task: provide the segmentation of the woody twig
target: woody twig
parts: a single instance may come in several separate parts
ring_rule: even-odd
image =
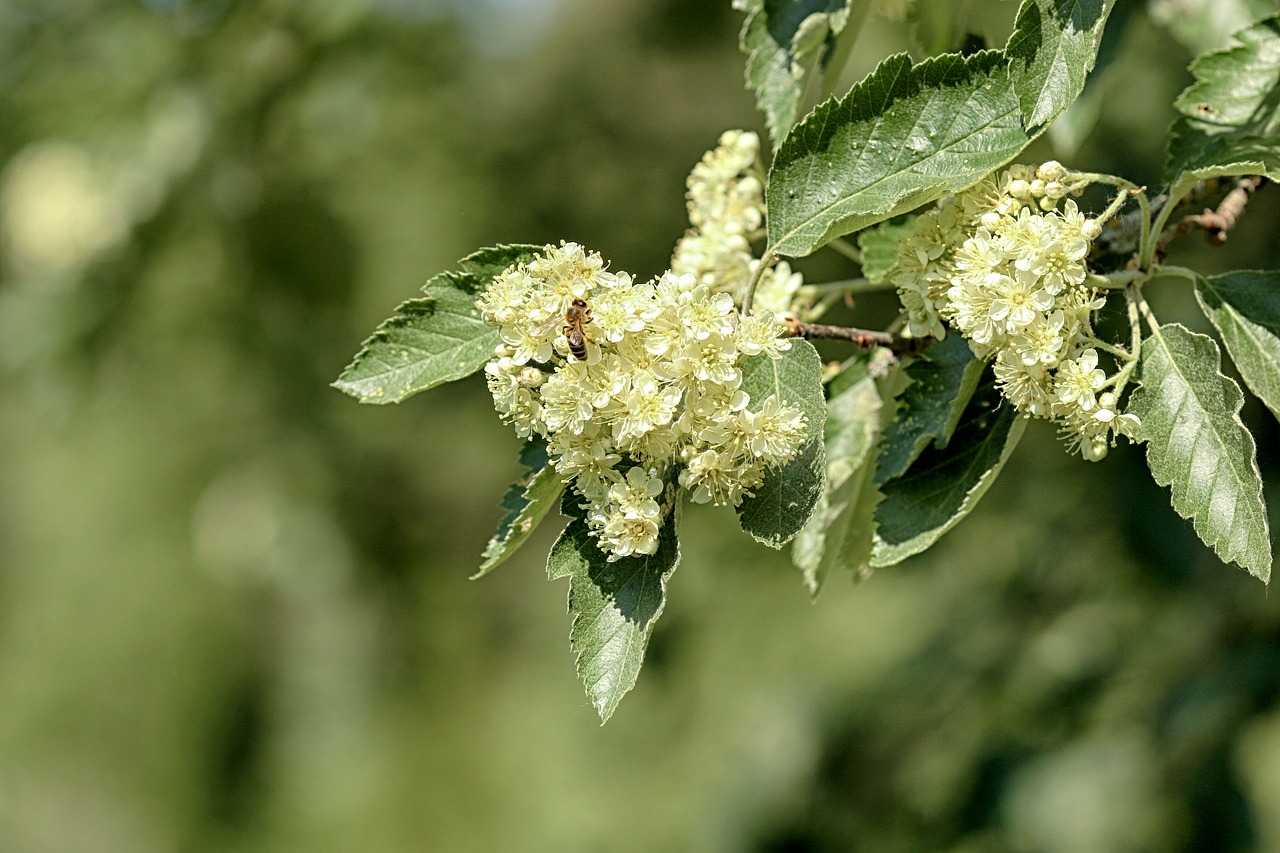
[[[850,341],[862,348],[869,349],[880,347],[885,347],[897,354],[913,354],[921,352],[930,342],[929,338],[910,338],[890,332],[803,322],[789,318],[790,336],[811,339],[830,339]]]
[[[1216,209],[1205,209],[1203,213],[1186,216],[1180,222],[1177,228],[1179,234],[1198,228],[1204,230],[1210,242],[1215,245],[1221,245],[1226,242],[1229,231],[1234,227],[1245,208],[1252,194],[1266,181],[1263,176],[1245,176],[1236,180],[1235,184]]]

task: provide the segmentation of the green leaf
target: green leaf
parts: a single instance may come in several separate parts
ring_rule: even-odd
[[[836,46],[836,41],[850,20],[851,6],[857,7],[854,35],[869,6],[868,0],[750,0],[740,40],[741,49],[747,55],[746,81],[765,117],[775,147],[795,121],[812,73],[819,63],[824,63]]]
[[[487,545],[483,554],[483,562],[472,579],[480,578],[502,563],[520,547],[555,503],[563,488],[561,479],[550,462],[545,439],[538,438],[526,442],[521,452],[520,461],[526,471],[508,490],[501,503],[505,513],[496,532]]]
[[[763,355],[746,359],[743,369],[742,388],[750,397],[752,407],[757,407],[770,395],[777,394],[783,403],[796,406],[805,414],[808,426],[807,437],[798,454],[787,464],[769,470],[753,496],[745,499],[737,509],[740,526],[760,542],[779,549],[793,538],[812,516],[822,489],[824,474],[823,426],[826,414],[821,381],[821,362],[816,351],[807,340],[793,339],[791,347],[776,360]]]
[[[1042,127],[1070,106],[1083,89],[1087,74],[1094,66],[1105,22],[1112,3],[1098,0],[1038,0],[1023,4],[1018,14],[1014,32],[1005,48],[1013,70],[1014,87],[1018,95],[1024,121],[1028,128]]]
[[[1195,289],[1200,304],[1221,335],[1226,348],[1247,386],[1280,419],[1280,271],[1239,271],[1208,278],[1197,278]]]
[[[399,402],[415,393],[470,375],[488,362],[500,340],[498,331],[484,323],[475,303],[494,277],[508,267],[531,258],[543,248],[524,244],[483,249],[459,261],[457,271],[442,273],[431,278],[423,288],[426,297],[405,301],[393,316],[378,327],[333,386],[366,403],[382,404]]]
[[[829,570],[841,558],[865,477],[868,460],[880,428],[881,399],[874,380],[868,373],[865,357],[850,362],[830,383],[824,438],[826,465],[825,483],[814,514],[796,537],[793,547],[793,560],[801,570],[810,593],[816,594]]]
[[[1174,123],[1165,177],[1171,188],[1171,204],[1184,195],[1198,181],[1218,177],[1257,174],[1275,178],[1280,172],[1280,145],[1276,138],[1280,101],[1280,16],[1268,18],[1236,34],[1239,46],[1199,56],[1190,67],[1197,80],[1178,97],[1174,106],[1184,115]]]
[[[570,638],[578,672],[589,698],[604,723],[609,719],[623,696],[635,685],[654,625],[664,607],[666,585],[680,558],[677,530],[679,508],[674,489],[667,489],[666,517],[660,530],[658,550],[654,555],[624,557],[610,563],[588,530],[585,518],[578,510],[553,547],[548,558],[548,574],[550,578],[570,577],[568,608],[573,617]]]
[[[1173,508],[1184,518],[1191,518],[1197,533],[1224,561],[1237,563],[1265,582],[1270,579],[1271,555],[1267,517],[1253,439],[1239,418],[1244,396],[1234,381],[1221,374],[1219,349],[1212,339],[1175,324],[1157,328],[1141,347],[1140,386],[1131,397],[1128,410],[1143,421],[1137,439],[1147,443],[1147,462],[1158,485],[1171,487]]]
[[[948,54],[913,66],[905,53],[890,57],[842,99],[824,102],[789,133],[780,146],[771,168],[767,191],[769,250],[795,257],[806,255],[827,242],[965,187],[1008,160],[1027,144],[1004,58],[999,52],[987,52],[964,58]]]
[[[985,363],[974,358],[967,340],[953,332],[944,340],[933,344],[904,370],[911,383],[900,396],[895,416],[886,429],[875,475],[875,483],[880,484],[905,473],[931,441],[939,448],[945,447],[983,374]]]
[[[862,275],[873,284],[882,284],[886,282],[891,271],[897,264],[898,249],[901,239],[915,231],[915,221],[905,220],[899,223],[887,222],[860,232],[857,239],[862,259]]]
[[[872,573],[872,558],[875,546],[876,514],[880,503],[884,497],[873,477],[876,457],[880,451],[879,445],[874,445],[866,462],[855,476],[858,483],[851,499],[852,506],[840,552],[828,551],[823,557],[830,565],[853,573],[857,580],[867,579]]]
[[[774,158],[767,189],[769,252],[796,257],[806,255],[835,237],[858,230],[968,186],[1017,155],[1057,113],[1077,97],[1112,0],[1026,0],[1006,51],[983,51],[964,57],[951,53],[912,65],[905,53],[890,57],[842,99],[826,101],[787,134]],[[1076,66],[1069,74],[1063,67],[1067,62]]]
[[[945,449],[931,448],[924,452],[906,474],[888,481],[880,487],[885,497],[876,510],[878,526],[872,561],[874,567],[890,566],[925,550],[972,511],[995,479],[1024,431],[1027,420],[1002,399],[990,378],[976,392],[962,415],[959,425]]]

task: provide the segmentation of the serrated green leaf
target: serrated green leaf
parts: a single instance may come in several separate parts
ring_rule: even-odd
[[[983,51],[964,57],[951,53],[912,65],[905,53],[890,57],[842,99],[824,102],[786,135],[774,159],[767,190],[769,248],[772,253],[796,257],[806,255],[835,237],[858,230],[968,186],[1017,155],[1079,93],[1084,74],[1063,72],[1062,64],[1068,57],[1087,71],[1094,59],[1086,48],[1095,44],[1113,0],[1026,0],[1009,46],[1017,52]],[[1087,32],[1072,29],[1077,21],[1090,24]]]
[[[1280,419],[1280,273],[1273,271],[1239,271],[1208,278],[1197,278],[1195,289],[1197,297],[1203,309],[1220,333],[1227,350],[1248,387]]]
[[[967,342],[960,334],[952,333],[944,340],[933,344],[904,370],[911,383],[900,396],[894,417],[886,428],[875,474],[876,485],[904,474],[930,442],[941,448],[946,446],[983,374],[985,363],[975,359]]]
[[[884,483],[881,487],[884,498],[875,511],[878,526],[872,559],[874,568],[889,566],[925,550],[972,511],[994,481],[1025,429],[1026,419],[1002,399],[990,378],[975,392],[946,448],[927,449],[905,474]]]
[[[513,264],[528,260],[543,247],[524,245],[512,245],[483,249],[459,261],[457,271],[437,274],[422,287],[426,297],[409,300],[398,307],[397,314],[380,325],[333,385],[364,403],[383,404],[400,402],[412,394],[467,376],[483,367],[500,341],[497,331],[483,322],[475,302],[495,276]]]
[[[1280,172],[1280,143],[1276,135],[1280,112],[1280,16],[1268,18],[1236,34],[1239,46],[1199,56],[1190,67],[1197,80],[1179,96],[1174,105],[1183,115],[1173,126],[1165,177],[1171,188],[1171,202],[1175,202],[1200,180],[1255,173],[1275,178]]]
[[[838,236],[855,231],[964,187],[1013,157],[1027,142],[1003,54],[988,51],[966,58],[948,54],[913,66],[905,53],[890,57],[842,99],[824,102],[786,136],[775,155],[767,190],[769,244],[772,252],[795,257],[803,256]]]
[[[636,682],[655,622],[664,608],[666,584],[680,557],[677,533],[679,506],[673,489],[668,489],[669,507],[659,535],[658,551],[653,555],[624,557],[610,563],[588,531],[586,520],[578,511],[553,546],[548,559],[548,575],[552,578],[570,577],[569,608],[572,619],[570,642],[587,695],[604,723],[608,721],[621,699]]]
[[[791,347],[776,360],[762,355],[746,359],[743,369],[742,389],[749,395],[753,409],[775,393],[786,404],[796,406],[806,415],[807,437],[798,454],[789,462],[766,472],[763,484],[755,489],[755,494],[744,499],[737,509],[740,526],[760,542],[779,549],[792,539],[812,516],[823,485],[825,464],[823,444],[823,428],[826,413],[821,381],[821,360],[810,343],[802,339],[793,339]]]
[[[792,550],[793,561],[802,571],[806,585],[812,594],[817,594],[825,577],[843,552],[863,480],[863,474],[880,428],[881,399],[874,380],[868,373],[865,358],[849,362],[829,384],[824,442],[826,461],[826,480],[813,516],[796,537]]]
[[[764,114],[775,147],[796,120],[810,78],[815,68],[833,54],[837,39],[850,22],[852,7],[855,33],[869,6],[867,0],[752,0],[746,6],[747,14],[740,39],[741,50],[747,55],[746,84],[755,94],[758,106]]]
[[[1172,505],[1182,517],[1192,519],[1197,534],[1226,562],[1235,562],[1265,582],[1270,579],[1271,555],[1267,517],[1253,439],[1239,418],[1244,396],[1234,381],[1220,373],[1219,346],[1210,338],[1174,324],[1158,327],[1142,345],[1139,373],[1140,386],[1131,396],[1128,411],[1142,419],[1137,439],[1146,442],[1148,464],[1158,485],[1171,487]]]
[[[472,579],[477,579],[487,574],[507,559],[523,544],[551,507],[555,505],[563,487],[561,479],[550,462],[545,439],[537,438],[526,442],[521,451],[520,460],[526,471],[508,490],[500,505],[505,513],[482,555],[483,561]]]
[[[1094,66],[1104,27],[1112,3],[1099,0],[1039,0],[1024,3],[1019,12],[1006,52],[1012,64],[1014,85],[1019,97],[1024,122],[1028,128],[1042,127],[1070,106],[1083,89],[1086,76]]]
[[[857,240],[862,260],[862,275],[873,284],[884,284],[890,272],[897,264],[898,248],[902,238],[914,232],[915,226],[914,221],[904,221],[899,223],[886,222],[875,227],[861,231],[858,235]]]

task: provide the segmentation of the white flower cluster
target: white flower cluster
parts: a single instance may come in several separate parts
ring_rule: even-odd
[[[773,395],[754,402],[741,387],[743,358],[763,354],[775,358],[790,345],[783,323],[764,312],[742,318],[728,293],[717,293],[691,275],[671,273],[639,285],[626,273],[608,271],[600,256],[572,243],[561,243],[498,275],[478,303],[485,321],[501,330],[502,343],[484,371],[497,409],[521,436],[546,437],[554,468],[584,497],[588,524],[610,559],[656,552],[661,521],[672,500],[663,498],[666,483],[674,481],[691,492],[694,501],[736,505],[762,482],[765,470],[794,457],[807,430],[803,413]]]
[[[758,161],[760,142],[758,134],[732,129],[722,134],[715,149],[707,152],[691,172],[687,182],[687,205],[691,229],[677,242],[671,262],[671,271],[678,274],[690,274],[714,292],[728,292],[740,304],[748,284],[760,261],[752,254],[751,243],[763,237],[765,210],[763,173]],[[778,314],[787,312],[804,279],[784,261],[780,261],[764,273],[756,289],[753,305]]]
[[[1136,416],[1118,413],[1116,394],[1105,390],[1116,383],[1099,368],[1090,316],[1105,303],[1089,280],[1085,259],[1101,225],[1079,211],[1074,201],[1064,196],[1084,185],[1068,185],[1066,169],[1054,161],[1038,167],[1014,166],[937,205],[917,218],[915,231],[900,242],[896,267],[889,273],[903,303],[911,335],[943,338],[946,324],[963,334],[977,358],[993,360],[997,382],[1003,394],[1022,414],[1056,420],[1070,449],[1092,462],[1103,458],[1119,434],[1131,437],[1138,424]]]

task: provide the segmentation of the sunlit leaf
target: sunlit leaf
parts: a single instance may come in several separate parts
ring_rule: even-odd
[[[1174,105],[1184,115],[1174,124],[1165,174],[1173,200],[1181,197],[1197,182],[1208,178],[1253,174],[1275,177],[1280,173],[1280,141],[1276,138],[1280,104],[1280,16],[1268,18],[1236,34],[1237,46],[1197,57],[1190,69],[1197,79],[1178,98]]]
[[[746,81],[765,117],[775,147],[795,121],[811,77],[816,68],[834,55],[839,37],[853,19],[850,35],[854,37],[870,5],[869,0],[751,0],[745,6],[747,13],[740,41],[741,50],[747,55]]]
[[[657,551],[654,555],[624,557],[610,563],[588,531],[587,521],[578,510],[551,549],[548,560],[548,575],[553,579],[570,577],[568,608],[572,618],[570,642],[587,695],[604,723],[613,714],[623,696],[635,685],[656,620],[664,608],[666,584],[680,557],[677,533],[679,506],[674,489],[668,489],[666,515],[660,531]]]
[[[931,441],[941,448],[947,444],[983,373],[984,363],[974,358],[966,340],[953,332],[945,340],[933,344],[905,369],[905,374],[912,382],[899,397],[896,413],[886,428],[875,474],[875,482],[879,484],[904,473]]]
[[[876,567],[890,566],[925,550],[972,511],[998,475],[1025,428],[1026,421],[999,394],[992,381],[987,381],[974,393],[947,447],[926,449],[905,474],[884,483],[880,488],[885,497],[876,510],[877,529],[872,564]]]
[[[1005,50],[1011,61],[1014,86],[1019,98],[1026,127],[1033,129],[1042,127],[1070,106],[1083,89],[1086,76],[1094,66],[1105,22],[1112,3],[1099,0],[1037,0],[1024,3],[1019,11],[1014,30]]]
[[[423,286],[425,296],[404,302],[393,317],[380,324],[333,386],[365,403],[383,404],[400,402],[412,394],[470,375],[481,368],[491,357],[500,339],[497,331],[482,321],[476,302],[494,276],[513,264],[528,260],[542,248],[522,244],[483,249],[459,261],[457,270],[436,275]]]
[[[1271,556],[1267,517],[1253,438],[1238,417],[1244,398],[1235,381],[1221,374],[1219,348],[1212,339],[1175,324],[1160,327],[1142,344],[1139,387],[1132,395],[1128,409],[1143,421],[1137,438],[1147,444],[1147,461],[1157,484],[1171,487],[1172,505],[1182,517],[1192,519],[1197,534],[1226,562],[1235,562],[1265,582],[1270,578]]]
[[[843,552],[868,462],[880,425],[881,399],[874,380],[868,373],[865,359],[858,359],[848,364],[829,384],[825,433],[826,481],[815,512],[793,543],[792,559],[803,572],[805,581],[811,592],[816,594],[830,568],[838,562]]]
[[[785,256],[805,256],[834,237],[849,233],[964,188],[1017,155],[1063,109],[1077,97],[1093,58],[1112,0],[1026,0],[1006,51],[981,51],[968,56],[945,54],[914,65],[905,54],[892,56],[842,98],[824,102],[787,134],[774,159],[767,191],[769,250]]]
[[[482,564],[473,579],[483,576],[510,557],[524,542],[549,510],[554,506],[563,486],[561,479],[549,460],[546,441],[539,438],[526,442],[521,452],[520,461],[526,471],[509,489],[500,504],[506,512],[484,551]]]
[[[775,548],[780,548],[793,538],[811,517],[821,492],[824,475],[823,425],[825,421],[825,405],[821,381],[821,362],[815,349],[804,339],[794,339],[791,348],[775,359],[762,355],[747,359],[743,369],[742,389],[750,396],[752,406],[757,407],[771,395],[778,395],[782,402],[799,408],[806,416],[808,433],[799,453],[787,464],[768,470],[763,484],[754,490],[754,496],[745,498],[737,510],[740,526],[759,541]]]

